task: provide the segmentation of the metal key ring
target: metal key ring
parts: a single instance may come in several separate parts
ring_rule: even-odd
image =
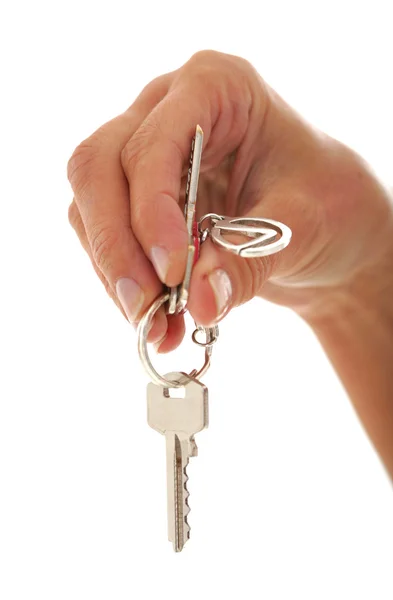
[[[143,316],[139,323],[137,332],[138,340],[138,351],[140,359],[145,369],[153,382],[166,388],[177,388],[182,387],[188,382],[190,377],[198,379],[205,374],[210,365],[210,357],[212,353],[212,347],[218,336],[218,326],[198,328],[203,329],[206,335],[206,343],[203,344],[198,342],[201,346],[205,347],[205,360],[203,366],[198,370],[194,369],[189,375],[176,381],[170,380],[160,375],[153,366],[148,353],[147,342],[147,336],[151,326],[154,316],[160,307],[164,305],[170,299],[170,292],[165,292],[155,300]]]

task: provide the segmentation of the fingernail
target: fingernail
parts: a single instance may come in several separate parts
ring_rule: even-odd
[[[229,308],[232,295],[232,287],[230,279],[227,273],[222,269],[217,269],[209,274],[208,279],[214,293],[217,310],[217,315],[216,320],[222,318]]]
[[[141,288],[136,281],[130,278],[120,278],[116,283],[116,291],[120,302],[127,316],[128,320],[132,323],[136,320],[144,302],[144,294]]]
[[[155,269],[157,274],[162,282],[165,282],[169,267],[169,253],[166,248],[157,246],[152,248],[151,253],[151,260]]]

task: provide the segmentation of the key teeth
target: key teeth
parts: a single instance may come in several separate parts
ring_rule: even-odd
[[[183,485],[184,491],[184,500],[188,505],[187,501],[190,494],[187,485],[187,483],[189,479],[186,472],[186,468],[185,466],[184,471]]]
[[[187,472],[187,467],[189,463],[189,461],[188,459],[185,465],[184,464],[183,473],[183,486],[185,491],[188,492],[187,485],[187,483],[189,479]]]
[[[183,498],[184,502],[183,512],[184,520],[184,531],[186,535],[186,539],[189,539],[190,535],[190,527],[188,523],[187,517],[190,511],[190,507],[188,501],[190,494],[187,487],[188,476],[186,471],[187,465],[184,468],[183,473],[184,477],[183,480],[184,494]]]

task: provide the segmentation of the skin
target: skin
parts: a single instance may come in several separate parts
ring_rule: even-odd
[[[290,245],[280,253],[260,259],[242,259],[206,241],[193,271],[188,308],[196,322],[206,325],[217,322],[232,309],[257,295],[293,309],[312,326],[343,382],[364,426],[393,478],[393,209],[392,193],[377,179],[366,162],[349,148],[309,125],[273,91],[246,60],[208,50],[196,54],[182,67],[151,82],[125,112],[100,128],[76,148],[68,164],[68,176],[75,194],[68,216],[101,281],[123,314],[136,324],[152,301],[162,292],[162,284],[173,286],[182,282],[187,257],[187,234],[182,210],[191,139],[198,123],[205,133],[197,207],[198,217],[212,211],[227,216],[259,216],[284,222],[294,233]],[[156,316],[148,337],[162,353],[170,351],[180,343],[184,334],[183,316],[166,316],[163,308]],[[126,303],[120,282],[132,278],[133,303]],[[157,256],[168,260],[157,263]]]

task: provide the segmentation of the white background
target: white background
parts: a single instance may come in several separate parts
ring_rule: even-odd
[[[137,359],[135,335],[103,290],[66,219],[72,195],[65,177],[66,161],[76,145],[102,123],[126,108],[149,80],[184,63],[197,49],[212,48],[247,57],[274,88],[316,125],[356,148],[392,183],[393,104],[391,2],[320,2],[290,1],[193,2],[48,1],[3,3],[0,16],[1,72],[1,285],[0,516],[0,599],[77,600],[175,598],[358,599],[387,600],[393,598],[393,526],[391,486],[340,385],[311,331],[291,312],[258,300],[232,313],[221,326],[221,339],[206,381],[210,389],[210,428],[198,436],[199,454],[189,467],[192,538],[182,553],[175,556],[166,538],[164,439],[146,425],[145,386],[148,381]],[[189,369],[200,356],[188,338],[179,353],[157,361],[161,369]]]

